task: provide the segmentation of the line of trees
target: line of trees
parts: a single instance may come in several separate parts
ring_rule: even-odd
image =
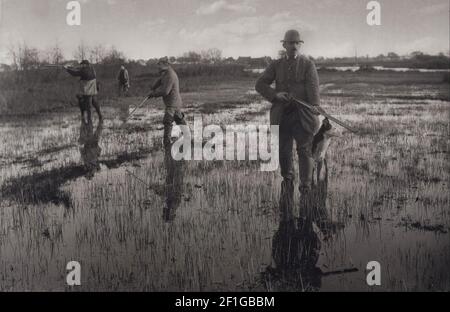
[[[65,64],[86,59],[94,64],[115,65],[127,62],[125,54],[112,46],[108,48],[100,44],[93,46],[89,46],[82,42],[76,47],[71,60],[66,60],[59,43],[45,50],[40,50],[25,43],[8,46],[8,52],[9,56],[12,61],[11,65],[2,64],[1,71],[27,71],[31,69],[35,69],[42,65],[51,64]],[[171,56],[168,60],[172,63],[194,64],[198,63],[209,64],[215,64],[220,63],[224,60],[222,56],[222,51],[216,48],[204,50],[199,52],[193,51],[189,51],[178,57]],[[143,60],[136,61],[144,65],[151,65],[156,63],[157,59],[150,59],[145,61]]]
[[[48,49],[40,50],[25,43],[8,46],[8,52],[9,56],[12,61],[11,65],[2,64],[2,70],[25,71],[38,68],[39,66],[49,64],[55,64],[59,65],[87,59],[92,63],[99,64],[117,64],[124,63],[126,60],[124,53],[118,50],[113,46],[107,48],[102,45],[98,45],[90,47],[81,42],[77,47],[73,53],[73,59],[69,60],[65,59],[62,49],[58,43]]]
[[[437,55],[429,55],[419,51],[415,51],[405,55],[399,55],[393,52],[390,52],[385,55],[383,54],[373,57],[366,56],[342,57],[330,58],[318,57],[314,59],[318,65],[332,66],[336,66],[340,65],[344,66],[353,65],[357,63],[366,64],[384,65],[388,67],[402,67],[417,68],[440,69],[446,69],[450,68],[450,55],[445,55],[444,53],[440,53]]]
[[[191,51],[185,53],[181,56],[177,58],[173,57],[172,58],[172,62],[175,63],[175,62],[182,63],[217,63],[222,61],[222,51],[216,48],[212,48],[207,50],[203,50],[199,52]]]
[[[151,66],[157,62],[156,58],[145,60],[127,60],[125,54],[117,49],[113,46],[109,47],[99,44],[93,46],[89,46],[82,42],[78,45],[72,55],[72,59],[66,61],[62,49],[57,41],[52,47],[44,50],[39,50],[24,43],[9,46],[8,51],[13,65],[0,64],[0,71],[27,71],[31,69],[35,69],[42,65],[49,64],[65,64],[86,59],[95,64],[112,65],[119,65],[124,63],[146,65]],[[418,68],[449,68],[450,61],[450,57],[442,53],[438,55],[428,55],[419,51],[415,51],[406,56],[401,56],[391,51],[385,55],[381,54],[375,57],[361,56],[356,59],[356,57],[343,57],[329,58],[319,57],[315,58],[308,56],[319,65],[345,65],[352,64],[356,62],[371,63],[378,63],[396,67],[400,66]],[[198,51],[188,51],[177,57],[173,56],[168,57],[170,62],[176,64],[238,64],[248,66],[257,66],[251,62],[256,62],[259,67],[264,67],[269,60],[259,60],[264,58],[259,58],[241,57],[236,60],[230,57],[225,59],[222,55],[222,51],[216,48]],[[278,52],[278,57],[283,57],[285,50]]]

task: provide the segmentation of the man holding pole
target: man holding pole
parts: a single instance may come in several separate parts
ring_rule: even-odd
[[[294,189],[294,174],[292,160],[293,141],[296,141],[299,164],[300,191],[302,202],[308,197],[311,187],[314,162],[312,155],[312,146],[314,135],[319,131],[320,121],[318,117],[319,111],[303,107],[292,100],[294,98],[306,102],[315,107],[319,107],[319,82],[317,70],[313,62],[305,56],[299,54],[299,50],[303,42],[298,31],[290,30],[285,33],[284,39],[282,40],[283,46],[286,51],[286,55],[270,64],[261,77],[257,80],[255,90],[273,104],[270,113],[270,121],[272,125],[279,125],[279,158],[282,178],[280,207],[282,218],[289,218],[292,214],[292,208]],[[300,213],[302,217],[311,216],[312,211],[306,207],[302,207]],[[275,88],[270,87],[275,80]]]
[[[171,142],[171,134],[174,120],[177,125],[187,125],[184,119],[184,115],[181,111],[182,101],[179,88],[179,80],[177,74],[170,65],[167,56],[158,60],[157,65],[160,76],[158,80],[154,83],[148,96],[150,98],[162,97],[165,105],[165,112],[163,121],[164,127],[163,144],[167,154],[170,154]]]

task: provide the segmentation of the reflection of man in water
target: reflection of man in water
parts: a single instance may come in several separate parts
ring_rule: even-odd
[[[272,257],[275,263],[275,267],[268,267],[264,274],[266,282],[270,282],[271,285],[276,287],[275,291],[293,291],[297,290],[308,291],[318,290],[321,286],[321,279],[322,273],[320,269],[316,267],[319,256],[321,244],[318,235],[314,230],[312,221],[301,218],[296,221],[294,219],[286,220],[281,220],[277,231],[274,236],[272,244]]]
[[[172,67],[171,67],[167,58],[162,58],[158,60],[157,66],[160,76],[152,86],[151,91],[148,95],[149,98],[153,98],[162,97],[165,105],[165,112],[163,120],[164,127],[163,140],[164,148],[165,152],[164,159],[166,171],[166,207],[163,214],[164,219],[168,222],[172,221],[175,216],[175,211],[180,204],[183,191],[183,161],[178,161],[174,160],[171,154],[172,143],[171,136],[174,122],[178,125],[187,125],[181,110],[182,106],[182,101],[180,93],[178,76]]]
[[[101,154],[101,149],[99,145],[99,141],[103,128],[103,123],[99,122],[97,126],[96,131],[94,132],[92,120],[87,123],[81,122],[79,143],[81,145],[79,149],[86,173],[85,175],[87,179],[92,179],[96,171],[100,171],[99,158]]]
[[[166,222],[173,221],[176,215],[176,210],[179,206],[181,202],[183,191],[184,165],[184,160],[177,161],[173,159],[173,158],[166,154],[165,158],[166,176],[165,190],[166,200],[166,206],[163,211],[163,217]]]

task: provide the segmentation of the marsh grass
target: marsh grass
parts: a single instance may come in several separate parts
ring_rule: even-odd
[[[161,130],[154,126],[162,116],[158,104],[140,111],[141,116],[123,129],[108,120],[100,143],[102,168],[90,181],[76,170],[80,160],[75,146],[79,135],[79,112],[53,113],[39,120],[11,119],[1,129],[1,167],[2,199],[0,206],[0,290],[95,290],[179,291],[308,290],[304,288],[293,289],[282,280],[268,282],[261,275],[272,262],[272,241],[278,226],[278,204],[281,180],[278,172],[261,172],[256,161],[188,161],[183,170],[183,191],[174,221],[168,223],[163,218],[167,192],[165,184],[166,172],[161,145]],[[373,290],[365,283],[365,267],[368,261],[378,260],[382,267],[382,285],[379,290],[413,291],[422,290],[450,290],[448,264],[450,260],[449,165],[449,102],[412,97],[408,86],[391,87],[370,83],[364,88],[359,83],[340,86],[352,97],[323,96],[323,106],[328,112],[360,129],[360,136],[338,129],[342,135],[333,141],[328,154],[329,179],[327,205],[331,218],[346,225],[322,245],[318,266],[325,270],[355,267],[357,272],[321,277],[321,290]],[[256,98],[245,98],[253,83],[245,83],[203,86],[200,91],[183,94],[190,116],[207,108],[212,112],[203,114],[203,123],[268,123],[267,104]],[[75,288],[65,286],[66,263],[71,260],[80,261],[82,268],[82,286]],[[62,201],[32,200],[41,194],[45,197],[54,191],[70,197],[70,206]],[[363,94],[369,89],[396,94],[401,97],[369,98]],[[30,167],[20,157],[51,161],[39,166]],[[107,116],[114,117],[116,106],[107,110]],[[429,85],[430,92],[441,89],[441,85]],[[298,191],[294,201],[298,208]],[[136,98],[126,100],[133,104]]]

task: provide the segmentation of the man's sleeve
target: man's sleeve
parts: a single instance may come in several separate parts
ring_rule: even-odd
[[[81,71],[76,69],[66,68],[67,72],[73,76],[77,76],[77,77],[81,76]]]
[[[156,90],[161,84],[161,78],[158,78],[153,84],[151,88],[152,91]]]
[[[315,65],[313,62],[309,62],[309,64],[306,73],[306,90],[307,100],[310,105],[316,106],[320,106],[319,78],[318,75]]]
[[[125,81],[128,82],[129,82],[129,75],[127,70],[125,70],[124,75]]]
[[[160,83],[160,84],[154,92],[154,96],[156,97],[165,96],[169,94],[172,88],[174,80],[173,74],[169,72],[161,78]]]
[[[271,85],[275,79],[276,75],[275,66],[275,62],[272,62],[266,69],[262,75],[257,81],[255,87],[256,91],[261,94],[264,98],[271,102],[272,102],[276,94],[276,93],[275,89],[271,87]]]

